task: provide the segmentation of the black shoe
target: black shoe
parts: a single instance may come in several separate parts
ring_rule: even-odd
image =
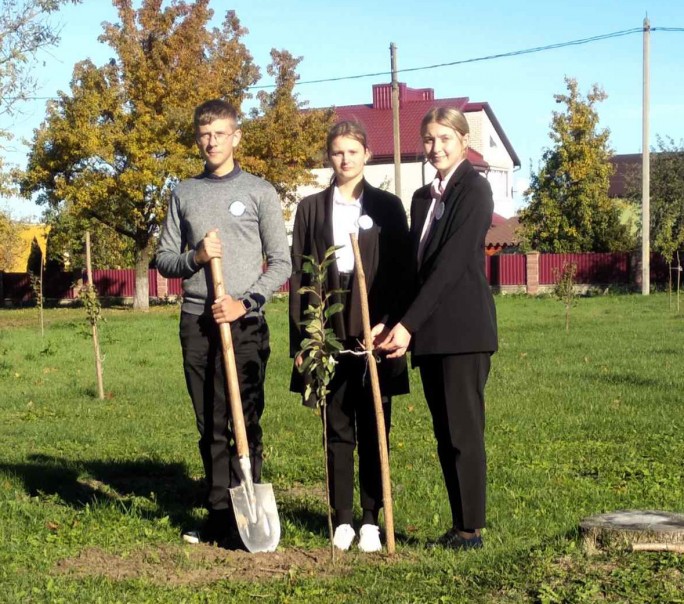
[[[202,527],[198,530],[193,530],[184,532],[182,537],[185,542],[192,544],[203,543],[216,545],[225,549],[239,549],[242,545],[241,539],[236,525],[235,518],[232,508],[217,510],[210,510],[207,518]]]
[[[474,536],[470,538],[465,538],[461,536],[455,528],[451,528],[436,540],[434,541],[428,542],[427,547],[431,549],[439,547],[456,550],[478,549],[483,547],[483,542],[481,536]]]

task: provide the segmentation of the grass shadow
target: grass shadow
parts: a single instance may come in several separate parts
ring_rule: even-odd
[[[192,508],[202,505],[203,491],[202,482],[191,478],[183,464],[145,460],[120,462],[112,461],[77,461],[41,454],[29,455],[26,463],[10,464],[0,464],[0,471],[18,476],[23,481],[26,491],[32,496],[43,495],[57,495],[65,504],[74,508],[81,508],[97,502],[124,502],[132,497],[140,497],[155,501],[154,511],[146,512],[150,517],[161,518],[167,516],[172,524],[181,528],[192,522]]]
[[[617,385],[623,385],[638,388],[657,388],[663,384],[660,380],[635,373],[619,373],[618,372],[603,375],[594,373],[589,373],[585,374],[586,380],[603,384],[607,383]]]
[[[325,511],[324,502],[313,498],[300,498],[276,494],[279,512],[282,521],[288,521],[299,530],[307,533],[328,537],[328,519]]]

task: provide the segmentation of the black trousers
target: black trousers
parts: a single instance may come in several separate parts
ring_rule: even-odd
[[[486,489],[486,458],[484,440],[485,416],[484,391],[490,368],[490,353],[475,353],[469,354],[422,356],[418,359],[425,396],[432,416],[434,433],[437,441],[438,454],[451,506],[453,526],[460,530],[474,530],[485,526]]]
[[[366,370],[366,357],[362,356],[341,355],[331,384],[326,406],[328,449],[328,467],[330,479],[330,501],[334,510],[351,510],[353,506],[354,472],[354,449],[358,444],[360,500],[362,509],[377,512],[383,506],[381,474],[376,422],[369,374]],[[383,397],[383,407],[388,448],[391,419],[391,399]],[[348,342],[346,348],[352,347],[354,343]]]
[[[218,326],[210,315],[197,316],[182,312],[180,323],[180,334],[186,383],[194,408],[197,426],[200,435],[199,446],[208,486],[206,505],[209,510],[220,510],[230,507],[228,489],[239,484],[241,480],[238,458],[230,422],[231,415],[222,358],[220,335]],[[264,316],[250,318],[243,318],[231,324],[231,330],[254,482],[260,482],[263,446],[260,419],[264,410],[264,383],[266,367],[270,353],[268,328]]]

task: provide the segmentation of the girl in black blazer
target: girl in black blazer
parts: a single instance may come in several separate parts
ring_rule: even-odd
[[[377,348],[388,352],[388,358],[399,358],[411,344],[414,365],[419,366],[426,400],[431,411],[438,452],[452,512],[452,527],[433,544],[456,549],[482,547],[480,529],[485,526],[486,463],[484,440],[484,390],[490,367],[490,356],[498,348],[495,306],[485,273],[484,239],[492,221],[493,203],[490,185],[473,167],[466,158],[469,139],[468,122],[459,110],[448,108],[434,108],[422,119],[421,132],[425,154],[437,171],[434,182],[415,191],[411,208],[411,232],[416,270],[413,300],[399,322]]]
[[[344,302],[344,312],[331,316],[331,326],[346,349],[359,349],[364,337],[359,292],[354,276],[354,260],[349,237],[350,232],[357,232],[362,262],[367,282],[370,315],[375,335],[394,325],[405,309],[406,283],[410,260],[410,247],[406,214],[399,198],[368,184],[364,178],[364,165],[370,156],[363,127],[359,123],[346,121],[334,125],[327,136],[327,153],[335,175],[331,185],[320,193],[304,198],[299,204],[295,218],[292,249],[293,273],[290,282],[290,352],[297,366],[302,362],[297,354],[305,334],[301,325],[309,296],[296,293],[301,287],[309,284],[309,275],[302,273],[303,255],[312,256],[319,263],[330,246],[344,246],[328,270],[326,288],[348,290],[341,296],[335,296],[331,303]],[[368,552],[381,550],[378,515],[383,503],[376,424],[371,389],[364,356],[340,355],[326,404],[330,498],[335,514],[334,546],[347,551],[355,537],[352,514],[354,467],[353,450],[358,442],[360,499],[363,514],[359,536],[359,550]],[[387,436],[390,427],[391,396],[408,392],[408,378],[405,360],[396,359],[379,364]],[[295,367],[292,375],[291,390],[304,393],[303,379]]]

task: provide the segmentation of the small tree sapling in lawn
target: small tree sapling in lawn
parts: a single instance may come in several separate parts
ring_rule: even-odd
[[[680,288],[683,269],[680,256],[680,251],[676,251],[677,264],[674,270],[677,272],[676,283],[676,308],[678,314],[680,311]]]
[[[104,393],[102,363],[102,358],[100,350],[97,323],[102,320],[101,309],[101,305],[93,282],[91,258],[90,233],[88,230],[85,237],[86,247],[86,266],[88,283],[83,285],[79,293],[79,297],[83,303],[86,310],[88,321],[91,326],[96,366],[96,373],[98,389],[98,395],[101,400],[104,399]]]
[[[305,400],[313,399],[323,418],[323,433],[326,487],[326,497],[332,558],[335,559],[335,551],[333,543],[333,531],[329,487],[326,398],[329,391],[329,385],[334,375],[337,361],[335,357],[344,348],[333,330],[327,326],[330,317],[344,309],[343,303],[331,303],[331,298],[345,290],[330,290],[323,294],[328,268],[335,258],[336,247],[330,247],[326,252],[322,261],[318,264],[312,256],[303,256],[304,262],[301,270],[310,276],[310,285],[302,287],[296,292],[300,295],[309,294],[309,305],[304,312],[306,319],[301,323],[307,335],[302,341],[297,355],[303,360],[297,369],[304,376],[306,385],[304,395]]]
[[[41,259],[39,276],[29,270],[30,285],[39,310],[39,319],[41,331],[41,336],[44,337],[44,306],[43,283],[43,264]]]
[[[570,309],[575,303],[576,297],[575,286],[575,278],[577,271],[577,265],[574,263],[565,263],[560,271],[556,267],[553,271],[554,279],[555,283],[553,289],[554,296],[565,305],[565,327],[566,333],[569,332],[570,318]]]

